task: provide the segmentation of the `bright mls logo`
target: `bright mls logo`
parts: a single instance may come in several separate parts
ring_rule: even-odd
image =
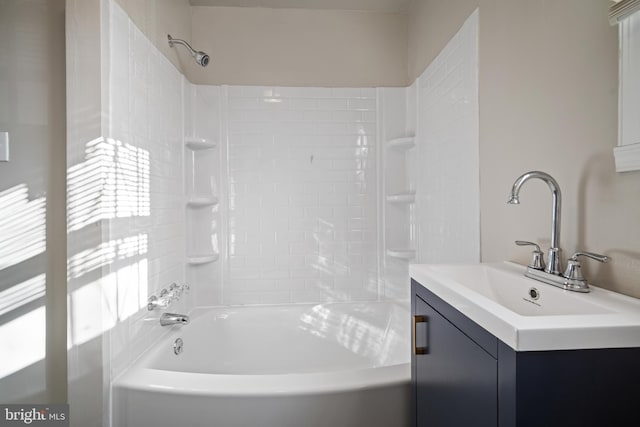
[[[64,404],[57,404],[55,405],[0,405],[0,427],[9,426],[22,426],[29,425],[45,427],[69,427],[69,412],[68,405]]]

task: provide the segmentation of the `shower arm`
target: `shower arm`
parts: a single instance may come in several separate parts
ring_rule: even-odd
[[[209,55],[201,51],[197,51],[187,42],[185,40],[172,38],[170,34],[167,35],[169,47],[172,48],[177,44],[185,46],[189,51],[191,55],[198,64],[203,67],[207,66],[210,60]]]
[[[180,39],[172,38],[169,34],[167,35],[169,46],[174,48],[174,44],[179,44],[185,46],[190,52],[192,56],[195,56],[197,52],[187,41]]]

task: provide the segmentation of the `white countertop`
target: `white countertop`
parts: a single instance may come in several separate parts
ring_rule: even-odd
[[[511,263],[487,263],[470,265],[440,265],[418,264],[410,265],[410,277],[517,351],[533,351],[602,348],[640,347],[640,300],[593,286],[590,293],[581,293],[566,291],[538,281],[524,277],[525,267]],[[531,287],[539,290],[540,298],[534,301],[528,294]]]

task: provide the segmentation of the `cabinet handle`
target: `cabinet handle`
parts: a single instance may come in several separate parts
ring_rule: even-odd
[[[427,316],[417,315],[413,315],[413,351],[415,355],[420,355],[427,354],[428,350],[428,326],[425,330],[425,345],[422,347],[417,347],[417,327],[418,323],[424,323],[428,325],[428,320]]]

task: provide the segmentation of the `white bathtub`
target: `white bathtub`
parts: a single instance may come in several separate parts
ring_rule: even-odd
[[[113,427],[250,427],[353,427],[366,426],[403,427],[409,424],[410,343],[408,310],[395,304],[383,303],[336,303],[336,304],[200,309],[191,313],[191,324],[173,328],[168,338],[138,361],[113,383]],[[177,337],[184,341],[183,353],[175,356],[173,346]]]

